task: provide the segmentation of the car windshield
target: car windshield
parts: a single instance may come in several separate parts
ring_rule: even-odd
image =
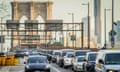
[[[74,55],[72,54],[68,54],[67,57],[70,58],[74,57]]]
[[[88,59],[88,61],[95,61],[96,59],[97,54],[95,53],[91,53],[93,54],[89,54]]]
[[[78,57],[77,62],[83,62],[84,61],[84,57]]]
[[[105,64],[120,64],[120,53],[116,53],[112,54],[107,54],[105,57]]]
[[[58,56],[59,55],[60,57],[60,52],[55,52],[55,54],[53,55]]]
[[[18,50],[20,51],[16,51],[16,53],[21,53],[26,52],[22,50]]]
[[[64,57],[65,56],[67,52],[74,52],[72,51],[63,51],[62,53],[62,57]]]
[[[81,56],[86,55],[87,51],[78,51],[76,52],[75,53],[76,56]]]
[[[28,63],[46,63],[47,61],[48,60],[44,57],[32,57],[28,59]]]

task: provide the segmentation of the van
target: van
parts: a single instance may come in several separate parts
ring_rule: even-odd
[[[95,72],[120,72],[120,50],[100,50],[98,53],[98,55],[96,59],[95,70]]]
[[[83,64],[83,68],[84,72],[94,72],[96,70],[94,70],[96,58],[97,56],[97,52],[88,52],[85,57],[84,63]]]

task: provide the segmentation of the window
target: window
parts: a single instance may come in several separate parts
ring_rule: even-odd
[[[5,41],[5,40],[4,36],[0,36],[0,43],[4,43]]]

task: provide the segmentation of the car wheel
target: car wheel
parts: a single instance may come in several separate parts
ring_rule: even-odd
[[[31,72],[29,71],[25,69],[25,72]]]
[[[25,67],[25,72],[30,72],[26,69]]]
[[[50,72],[50,69],[49,69],[45,72]]]
[[[75,69],[74,72],[77,72]]]

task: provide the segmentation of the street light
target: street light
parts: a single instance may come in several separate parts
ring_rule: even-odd
[[[9,14],[1,17],[0,16],[1,22],[1,40],[3,40],[3,37],[4,39],[2,28],[3,30],[2,22],[5,17],[10,16]],[[3,43],[1,41],[1,53],[3,49]]]
[[[105,44],[104,42],[104,47],[106,50],[106,43],[107,45],[106,40],[106,11],[111,11],[111,9],[104,9],[104,29],[105,33],[104,31],[105,35],[104,33],[105,42],[104,40]]]
[[[72,20],[73,28],[72,26],[73,30],[72,33],[75,38],[74,32],[75,28],[74,21],[74,13],[67,13],[72,16]],[[72,40],[72,45],[74,49],[74,40]],[[76,44],[75,43],[75,45],[76,45]]]
[[[114,49],[115,43],[115,38],[114,37],[116,32],[114,30],[114,25],[116,25],[116,23],[114,23],[114,0],[112,0],[112,24],[111,37],[111,45],[112,49]]]
[[[90,14],[90,9],[89,4],[90,6],[89,1],[88,3],[84,3],[81,5],[87,5],[88,7],[88,50],[90,47],[90,17],[89,12]]]

